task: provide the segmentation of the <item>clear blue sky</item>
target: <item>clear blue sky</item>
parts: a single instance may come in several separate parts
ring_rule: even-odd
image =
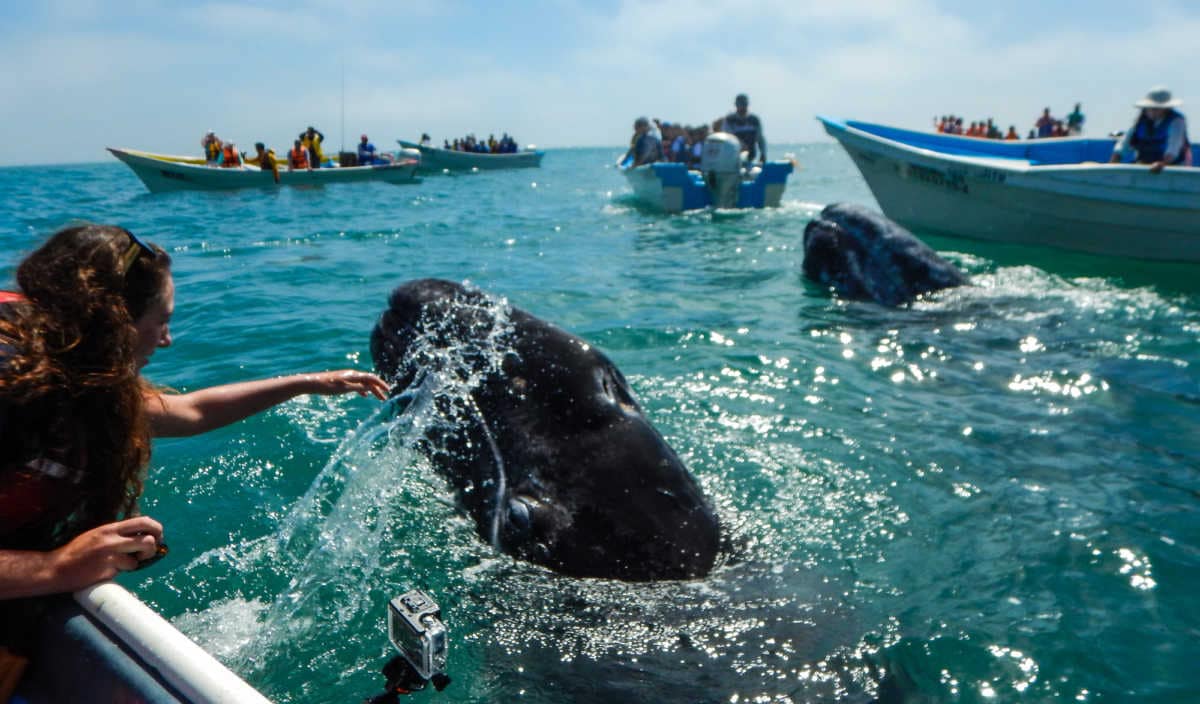
[[[926,128],[935,114],[955,113],[969,120],[992,117],[1025,133],[1044,106],[1061,116],[1082,101],[1091,135],[1127,127],[1136,113],[1131,104],[1156,84],[1165,84],[1185,101],[1184,112],[1199,105],[1200,3],[1193,0],[1067,0],[923,0],[615,1],[298,0],[225,3],[142,0],[16,0],[0,3],[0,121],[6,137],[0,165],[105,161],[104,145],[172,153],[198,152],[200,135],[208,128],[246,148],[259,139],[281,150],[309,123],[324,131],[329,146],[352,145],[364,131],[383,149],[427,131],[436,138],[509,131],[522,142],[551,147],[625,144],[636,115],[700,124],[729,111],[735,93],[746,91],[771,143],[826,140],[813,118],[816,113]]]

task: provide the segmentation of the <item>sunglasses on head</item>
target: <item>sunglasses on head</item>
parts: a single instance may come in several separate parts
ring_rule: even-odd
[[[121,260],[121,267],[122,275],[126,275],[141,253],[146,253],[152,258],[156,256],[156,252],[148,244],[128,230],[123,231],[132,242],[122,255]]]

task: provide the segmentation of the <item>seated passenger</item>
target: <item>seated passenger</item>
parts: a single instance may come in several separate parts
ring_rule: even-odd
[[[309,150],[304,147],[300,139],[295,139],[293,148],[289,151],[288,156],[289,160],[288,165],[288,170],[291,171],[302,169],[311,170],[309,162]]]
[[[357,161],[359,165],[365,166],[387,164],[387,160],[379,157],[375,146],[368,141],[368,135],[362,134],[357,150]]]
[[[1006,140],[1020,140],[1019,134],[1015,131],[1015,125],[1010,125],[1007,133],[1004,138]]]
[[[204,150],[205,158],[206,162],[210,164],[216,164],[220,158],[222,147],[222,143],[212,130],[208,130],[204,136],[201,143]]]
[[[634,134],[631,140],[631,146],[621,162],[629,161],[630,168],[658,161],[663,158],[661,142],[656,133],[651,130],[650,121],[645,117],[640,117],[635,120],[634,127]]]
[[[218,159],[219,166],[223,168],[239,168],[243,165],[241,159],[234,142],[226,142],[223,146]]]
[[[1151,173],[1158,173],[1166,166],[1191,166],[1191,147],[1188,137],[1185,117],[1175,109],[1182,104],[1181,100],[1173,98],[1171,92],[1166,87],[1156,87],[1149,92],[1146,97],[1136,102],[1134,106],[1142,109],[1132,128],[1126,132],[1122,140],[1114,151],[1111,161],[1115,163],[1123,161],[1150,165]]]

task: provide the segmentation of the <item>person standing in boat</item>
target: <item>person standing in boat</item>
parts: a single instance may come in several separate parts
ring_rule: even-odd
[[[299,135],[299,139],[301,143],[309,152],[308,159],[310,168],[321,168],[324,160],[322,148],[324,137],[322,133],[310,125],[306,130]]]
[[[713,130],[732,134],[738,137],[743,149],[747,154],[747,161],[753,161],[757,158],[760,163],[766,161],[766,143],[761,120],[754,114],[748,111],[749,100],[746,94],[738,94],[735,99],[735,111],[714,122]]]
[[[1067,132],[1069,136],[1078,136],[1082,135],[1083,125],[1085,121],[1085,117],[1081,110],[1081,103],[1076,103],[1072,112],[1067,115],[1066,122]]]
[[[634,127],[634,134],[631,139],[631,144],[630,148],[622,159],[622,163],[629,161],[629,168],[659,161],[663,158],[663,153],[661,141],[657,135],[651,128],[650,120],[645,117],[640,117],[635,120]]]
[[[1054,136],[1054,127],[1056,120],[1050,113],[1050,108],[1046,107],[1040,117],[1036,120],[1035,124],[1036,134],[1037,138],[1049,138]]]
[[[165,552],[161,523],[137,511],[153,436],[188,436],[222,427],[304,394],[369,394],[384,400],[388,386],[377,375],[357,370],[330,371],[223,385],[183,394],[168,393],[145,380],[140,373],[157,349],[171,345],[169,323],[175,306],[169,254],[120,227],[88,223],[61,229],[20,264],[15,275],[19,292],[0,292],[0,644],[19,651],[29,646],[45,596],[76,591],[111,578]]]
[[[1141,164],[1149,164],[1151,173],[1159,173],[1166,166],[1191,166],[1191,147],[1187,134],[1186,118],[1177,109],[1183,102],[1173,97],[1169,89],[1160,86],[1154,88],[1142,99],[1135,102],[1134,106],[1142,109],[1132,129],[1128,130],[1114,151],[1110,162],[1135,162]]]

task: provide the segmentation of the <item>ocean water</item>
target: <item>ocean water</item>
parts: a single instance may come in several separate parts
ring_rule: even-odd
[[[875,203],[852,164],[835,144],[772,147],[801,161],[780,209],[667,216],[639,210],[611,163],[619,149],[552,149],[538,170],[428,177],[420,184],[152,195],[117,162],[0,170],[2,278],[10,283],[15,262],[57,227],[78,218],[121,224],[171,251],[178,286],[173,348],[159,351],[145,373],[152,381],[182,390],[290,372],[371,365],[367,339],[391,289],[403,280],[432,276],[467,282],[595,343],[620,366],[650,418],[690,467],[719,513],[736,549],[711,576],[697,581],[638,584],[565,578],[494,552],[455,507],[446,484],[409,445],[430,421],[420,410],[353,397],[302,397],[233,426],[195,438],[157,440],[142,509],[163,522],[172,553],[154,567],[120,580],[275,702],[355,702],[379,692],[390,649],[382,623],[387,599],[415,586],[437,598],[450,631],[450,687],[416,696],[449,702],[1194,701],[1200,698],[1200,431],[1200,267],[1127,261],[945,238],[926,240],[971,276],[972,284],[898,309],[833,299],[801,276],[803,227],[826,202]]]

